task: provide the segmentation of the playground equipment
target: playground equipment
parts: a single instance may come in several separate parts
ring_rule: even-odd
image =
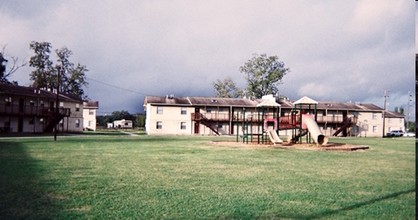
[[[242,131],[242,142],[246,143],[250,142],[254,142],[258,144],[265,144],[269,143],[269,138],[272,143],[278,143],[281,141],[277,134],[279,121],[278,120],[280,113],[280,104],[277,103],[272,95],[267,95],[262,98],[263,101],[257,105],[256,112],[249,112],[247,113],[244,107],[241,114],[241,118],[238,111],[237,119],[242,122],[237,124],[237,143],[239,140],[239,129],[241,125]],[[272,129],[276,136],[271,132],[266,132]]]
[[[246,143],[251,142],[255,142],[259,144],[265,144],[270,143],[277,144],[281,144],[284,142],[278,137],[279,130],[291,130],[292,134],[291,143],[302,143],[305,136],[306,136],[306,142],[309,143],[313,142],[319,145],[324,145],[328,143],[328,139],[321,131],[316,121],[317,115],[317,102],[305,96],[294,103],[294,108],[290,115],[280,117],[280,104],[276,103],[275,99],[272,95],[263,97],[263,101],[257,106],[256,112],[247,113],[244,107],[241,116],[243,117],[239,117],[239,112],[237,118],[240,118],[242,123],[237,123],[237,143],[239,140],[239,127],[241,124],[242,132],[242,142]]]
[[[283,140],[281,140],[275,130],[269,129],[268,128],[267,133],[268,135],[270,140],[274,145],[277,144],[282,144],[283,142]]]
[[[314,115],[309,115],[305,114],[303,115],[302,116],[302,128],[306,127],[311,136],[316,144],[323,145],[328,143],[328,138],[324,135],[322,133],[318,125],[312,116]]]

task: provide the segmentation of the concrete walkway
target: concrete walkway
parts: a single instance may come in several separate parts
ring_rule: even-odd
[[[131,136],[140,136],[138,135],[133,133],[120,130],[118,130],[119,132],[130,135]]]

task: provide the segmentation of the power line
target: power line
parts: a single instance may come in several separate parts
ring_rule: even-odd
[[[147,95],[141,92],[136,91],[129,89],[125,88],[115,85],[108,83],[95,79],[89,77],[85,77],[89,80],[91,80],[102,84],[110,87],[126,91],[142,95],[146,96]]]

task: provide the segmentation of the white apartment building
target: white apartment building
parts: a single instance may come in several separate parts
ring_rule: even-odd
[[[96,123],[97,110],[99,106],[99,102],[97,101],[84,101],[83,104],[83,129],[85,130],[96,131],[96,127],[97,121]]]
[[[168,96],[164,97],[146,96],[144,102],[144,108],[146,112],[146,130],[147,134],[203,135],[234,135],[242,133],[243,126],[243,121],[251,121],[251,128],[253,132],[259,132],[260,122],[258,118],[260,114],[257,106],[265,100],[258,100],[205,97],[176,97]],[[327,136],[355,136],[382,137],[383,132],[387,132],[391,129],[397,129],[404,130],[404,119],[402,115],[391,113],[385,114],[385,129],[383,129],[383,109],[373,104],[361,103],[347,103],[320,101],[315,105],[317,116],[316,121],[323,133]],[[295,111],[293,102],[285,99],[277,100],[276,98],[277,108],[269,108],[265,114],[275,115],[279,118],[278,127],[280,135],[289,135],[292,131],[286,123]]]

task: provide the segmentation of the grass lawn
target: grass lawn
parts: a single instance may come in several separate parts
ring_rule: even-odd
[[[415,139],[409,138],[363,138],[331,139],[335,142],[368,145],[371,149],[359,152],[329,152],[289,149],[235,147],[210,144],[210,140],[218,140],[224,137],[200,137],[108,135],[104,134],[76,137],[59,137],[56,143],[51,137],[11,139],[0,139],[0,219],[17,219],[22,218],[47,219],[232,219],[415,219],[416,192],[415,169]]]

